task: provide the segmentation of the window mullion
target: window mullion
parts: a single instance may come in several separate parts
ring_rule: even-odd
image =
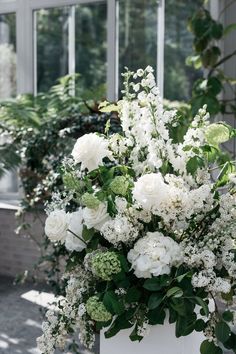
[[[118,38],[118,23],[119,23],[118,19],[119,13],[118,8],[119,4],[117,0],[108,0],[107,3],[107,99],[111,101],[115,101],[118,97],[118,45],[119,47]]]
[[[68,71],[69,75],[74,75],[76,71],[75,63],[76,57],[75,59],[76,53],[76,49],[75,26],[75,14],[76,10],[75,6],[71,6],[70,10],[68,28]],[[75,83],[73,79],[73,85],[71,90],[71,94],[74,95],[75,95]]]
[[[33,63],[33,38],[34,34],[33,27],[33,13],[30,8],[28,0],[18,0],[17,5],[18,5],[17,10],[17,91],[19,94],[26,93],[33,93],[34,86],[33,81],[34,76]]]
[[[164,58],[165,28],[165,0],[159,0],[157,10],[157,82],[160,92],[160,93],[163,98],[164,92]]]

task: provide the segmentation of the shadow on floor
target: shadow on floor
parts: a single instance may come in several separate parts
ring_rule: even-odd
[[[13,279],[7,278],[3,276],[0,276],[0,354],[40,354],[40,353],[36,345],[36,338],[42,334],[41,327],[43,319],[43,314],[45,310],[39,304],[45,303],[45,297],[43,300],[41,295],[36,297],[34,293],[41,292],[45,292],[46,300],[48,300],[48,295],[50,303],[49,289],[42,285],[27,284],[21,285],[13,285]],[[81,351],[81,354],[85,354],[90,352],[85,351]],[[57,354],[62,353],[57,350]],[[68,354],[72,353],[66,352]]]

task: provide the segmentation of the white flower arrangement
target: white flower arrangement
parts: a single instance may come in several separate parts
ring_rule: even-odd
[[[236,304],[236,244],[235,240],[236,210],[235,165],[229,161],[222,162],[219,144],[236,135],[235,130],[222,122],[211,124],[205,106],[200,110],[189,126],[182,129],[183,118],[174,111],[164,111],[151,66],[144,69],[139,69],[136,73],[127,71],[124,75],[125,94],[116,107],[121,121],[122,133],[109,135],[107,123],[106,135],[88,134],[78,139],[72,153],[74,163],[66,162],[63,166],[67,181],[71,178],[72,186],[62,198],[55,198],[46,221],[45,232],[51,241],[63,244],[70,251],[68,282],[65,299],[61,300],[58,313],[49,313],[43,327],[44,333],[38,340],[40,351],[45,354],[53,353],[56,347],[64,347],[68,333],[79,331],[81,342],[91,349],[94,342],[94,329],[107,328],[105,335],[109,338],[125,328],[131,328],[130,340],[141,340],[151,325],[163,324],[168,312],[170,323],[176,323],[176,337],[185,336],[195,330],[204,332],[206,339],[200,347],[201,354],[222,354],[222,345],[229,349],[236,350],[236,336],[231,329],[236,317],[233,308]],[[209,299],[224,301],[227,309],[221,314],[217,307],[210,313]],[[215,182],[211,177],[211,171],[218,168],[220,172]],[[201,319],[196,314],[196,306],[201,306]]]

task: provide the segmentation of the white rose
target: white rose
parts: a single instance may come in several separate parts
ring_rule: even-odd
[[[111,157],[111,153],[108,149],[108,142],[103,138],[94,133],[89,133],[91,134],[86,134],[78,139],[76,143],[73,148],[72,155],[76,163],[81,163],[82,170],[87,168],[89,172],[97,168],[104,163],[101,161],[106,157]]]
[[[70,251],[76,251],[81,252],[85,247],[86,249],[86,243],[87,242],[83,241],[82,235],[83,227],[83,211],[81,207],[79,210],[70,214],[69,217],[68,229],[66,238],[65,243],[65,247]]]
[[[56,210],[52,212],[51,212],[49,216],[47,218],[45,224],[45,233],[51,241],[52,242],[56,242],[61,241],[59,242],[64,242],[67,234],[68,222],[68,216],[65,211],[61,210]]]
[[[107,203],[100,203],[98,207],[96,209],[92,209],[88,208],[87,207],[83,209],[83,214],[84,222],[88,229],[93,228],[100,231],[104,223],[111,219],[108,213],[107,212]]]
[[[164,182],[162,175],[159,173],[152,173],[144,175],[137,180],[134,185],[133,194],[134,199],[146,210],[150,211],[153,209],[155,209],[156,205],[160,203],[163,198],[165,198],[167,190],[167,186]]]
[[[162,234],[158,232],[148,232],[146,236],[136,242],[133,249],[130,250],[127,257],[129,262],[131,263],[134,270],[135,275],[139,278],[150,278],[153,276],[158,276],[164,274],[169,274],[172,266],[176,266],[180,264],[182,256],[182,252],[180,246],[173,239]]]

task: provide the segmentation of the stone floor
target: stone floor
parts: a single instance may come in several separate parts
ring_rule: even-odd
[[[31,284],[18,285],[14,286],[12,279],[6,278],[0,276],[0,354],[40,354],[36,346],[36,338],[41,335],[41,323],[42,323],[44,307],[42,305],[52,301],[52,296],[45,287]],[[86,354],[86,351],[81,351],[81,354]],[[72,354],[67,352],[66,352],[66,354]]]

